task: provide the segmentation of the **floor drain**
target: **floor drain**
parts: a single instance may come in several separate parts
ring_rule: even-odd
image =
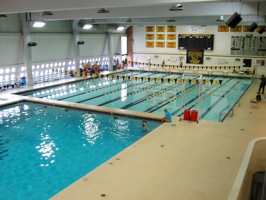
[[[240,129],[243,131],[245,129]]]
[[[121,160],[118,158],[116,158],[116,160]]]
[[[109,163],[111,165],[114,163]]]
[[[161,145],[161,147],[164,147],[164,145]]]
[[[230,157],[227,157],[227,159],[230,159]]]
[[[102,197],[105,197],[107,195],[105,194],[101,194]]]
[[[250,113],[252,113],[251,111]]]

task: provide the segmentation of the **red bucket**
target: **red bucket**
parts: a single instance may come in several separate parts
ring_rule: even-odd
[[[198,116],[198,111],[196,110],[192,110],[191,113],[190,120],[196,122],[197,122]]]
[[[184,120],[190,120],[190,110],[189,109],[185,109],[184,112]]]

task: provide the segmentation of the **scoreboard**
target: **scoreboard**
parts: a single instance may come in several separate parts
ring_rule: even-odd
[[[178,37],[178,49],[198,50],[201,49],[209,50],[213,50],[214,39],[214,35],[212,34],[179,34]]]

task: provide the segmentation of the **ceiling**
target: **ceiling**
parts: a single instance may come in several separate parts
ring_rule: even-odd
[[[254,22],[256,22],[260,25],[266,25],[265,19],[266,11],[266,0],[255,0],[230,1],[210,0],[183,0],[179,1],[169,0],[90,0],[77,0],[73,1],[59,0],[19,0],[19,5],[17,0],[0,0],[0,14],[21,13],[31,13],[32,17],[32,20],[42,20],[46,21],[51,20],[81,20],[84,22],[94,19],[94,23],[101,24],[134,25],[224,25],[226,22],[234,12],[238,12],[243,19],[239,25],[249,25]],[[184,10],[180,11],[169,11],[169,8],[177,3],[182,4]],[[109,13],[97,13],[98,8],[108,8]],[[44,16],[40,14],[44,11],[51,11],[53,15]],[[220,15],[224,15],[224,22],[215,21]],[[176,22],[167,22],[168,19],[174,19]],[[131,18],[131,22],[125,22],[127,18]]]

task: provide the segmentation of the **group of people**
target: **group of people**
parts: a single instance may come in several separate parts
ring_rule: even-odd
[[[117,67],[117,69],[126,68],[127,66],[127,61],[128,63],[127,58],[123,59],[122,61],[122,65],[120,65],[120,62],[118,58],[115,60],[114,59],[114,63]]]
[[[98,76],[99,70],[99,66],[97,60],[92,67],[90,62],[86,63],[88,64],[83,63],[83,76],[86,77],[89,72],[91,77],[93,73],[97,74],[95,75]]]
[[[171,113],[169,113],[167,109],[164,109],[165,115],[166,116],[162,118],[161,121],[163,124],[164,122],[171,123],[172,121],[172,117]],[[149,130],[149,128],[147,126],[147,122],[145,121],[142,122],[142,127],[141,127],[144,132]]]

